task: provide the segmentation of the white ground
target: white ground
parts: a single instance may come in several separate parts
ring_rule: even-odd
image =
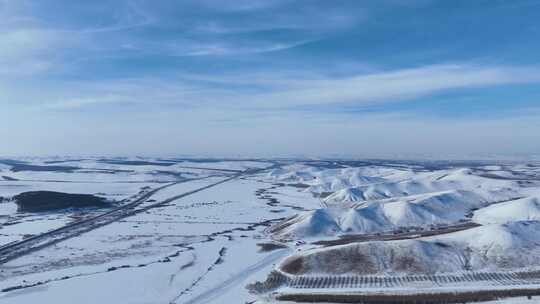
[[[256,300],[255,296],[249,295],[244,286],[256,280],[263,280],[267,273],[284,257],[289,253],[289,249],[281,249],[269,252],[259,252],[257,243],[269,241],[260,222],[293,215],[296,211],[293,207],[305,209],[318,207],[318,200],[309,200],[310,194],[298,192],[297,188],[280,188],[273,191],[285,190],[280,196],[280,206],[268,206],[268,200],[256,196],[256,190],[273,187],[270,182],[258,182],[259,176],[245,179],[235,180],[177,200],[166,206],[130,217],[12,261],[0,266],[0,289],[20,285],[30,285],[47,280],[46,284],[0,294],[0,303],[73,303],[74,299],[79,303],[168,303],[172,301],[179,303],[213,303],[235,302],[239,299]],[[151,199],[160,201],[214,182],[225,177],[213,177],[208,179],[196,180],[172,186],[157,193]],[[9,236],[27,227],[33,233],[50,229],[57,224],[46,228],[33,224],[5,226],[2,230]],[[38,215],[40,225],[51,215]],[[127,265],[131,267],[111,271],[107,269]],[[216,263],[222,250],[222,261]]]
[[[245,285],[262,280],[287,257],[294,254],[310,258],[313,266],[320,262],[320,252],[328,251],[308,242],[335,238],[341,235],[384,232],[413,227],[428,229],[442,225],[450,226],[465,220],[477,222],[483,226],[460,232],[419,239],[346,245],[339,247],[371,252],[381,273],[396,273],[403,270],[391,270],[385,256],[391,250],[397,257],[415,253],[425,267],[443,272],[463,271],[463,259],[470,259],[468,266],[490,270],[522,268],[523,264],[534,267],[540,253],[540,209],[538,205],[540,171],[537,166],[514,165],[487,165],[468,168],[446,168],[423,170],[421,165],[380,165],[334,169],[297,162],[276,169],[230,181],[174,201],[167,205],[129,217],[11,261],[0,266],[0,289],[22,286],[27,287],[0,293],[0,303],[241,303],[266,300],[247,292]],[[31,164],[45,166],[51,165],[80,167],[73,172],[29,171],[12,172],[9,165],[0,165],[0,180],[0,196],[9,197],[25,191],[42,190],[97,194],[116,200],[129,199],[144,187],[156,188],[182,178],[195,179],[160,190],[140,207],[205,186],[230,176],[231,172],[195,168],[239,170],[272,166],[268,161],[229,161],[215,162],[185,161],[163,166],[163,160],[137,158],[126,161],[148,161],[150,164],[112,164],[95,159],[77,160],[51,164],[45,159],[27,159]],[[39,234],[71,222],[75,216],[98,214],[104,210],[70,210],[37,214],[17,213],[14,202],[0,203],[0,245],[21,239],[26,235]],[[261,253],[257,244],[271,242],[275,239],[288,239],[287,248]],[[272,235],[268,233],[267,226],[297,214],[290,225]],[[337,269],[315,268],[319,274],[333,274]],[[522,303],[522,298],[488,303]],[[498,265],[503,257],[506,266]],[[518,252],[527,252],[528,256],[520,256]]]

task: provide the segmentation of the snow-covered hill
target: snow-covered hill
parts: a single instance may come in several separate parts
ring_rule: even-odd
[[[296,166],[293,171],[297,181],[308,183],[312,186],[302,191],[312,192],[315,197],[323,190],[334,191],[324,199],[325,208],[306,212],[290,220],[275,234],[283,237],[308,238],[349,233],[373,233],[390,231],[403,228],[423,228],[444,225],[450,225],[471,220],[474,211],[478,210],[477,214],[484,208],[494,204],[505,206],[505,202],[511,206],[511,201],[522,197],[521,189],[516,181],[504,179],[495,179],[477,175],[473,170],[465,168],[442,170],[430,172],[414,172],[410,170],[363,168],[332,169],[316,171],[312,168],[307,168],[303,171]],[[291,174],[283,170],[278,174],[272,177],[281,180],[290,178]],[[366,185],[350,187],[354,180],[357,184],[368,181]],[[376,176],[362,176],[368,173]],[[480,217],[473,218],[481,222]]]
[[[350,244],[310,250],[294,255],[283,261],[280,267],[283,271],[295,274],[370,274],[428,274],[469,271],[479,271],[509,269],[526,267],[532,269],[540,266],[540,260],[536,257],[540,256],[540,222],[516,222],[509,224],[496,224],[474,228],[467,230],[444,235],[420,239],[392,241],[374,241]]]
[[[497,223],[504,223],[523,220],[540,220],[540,198],[536,197],[526,197],[526,198],[515,200],[493,205],[476,211],[473,218],[476,222],[484,224]]]

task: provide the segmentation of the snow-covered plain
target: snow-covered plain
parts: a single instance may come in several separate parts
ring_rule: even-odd
[[[10,198],[25,191],[44,190],[98,195],[114,201],[115,206],[127,205],[148,190],[162,188],[135,208],[143,211],[0,264],[0,303],[216,303],[275,302],[275,295],[301,290],[286,284],[251,294],[246,286],[266,279],[273,270],[289,277],[378,276],[393,278],[414,275],[460,275],[468,272],[489,273],[539,271],[540,264],[540,165],[518,163],[485,163],[352,161],[276,160],[210,160],[127,158],[110,159],[96,158],[29,158],[0,161],[0,197],[5,198],[0,205],[0,245],[37,235],[76,221],[106,212],[108,208],[71,209],[42,213],[20,213]],[[229,181],[207,188],[242,171],[266,168],[256,173],[249,172]],[[457,283],[447,288],[454,290],[475,285]],[[152,206],[184,193],[190,194],[161,205]],[[399,288],[412,293],[414,285],[403,284]],[[478,289],[487,288],[478,282]],[[513,298],[510,303],[522,303]],[[373,291],[384,292],[384,287]],[[306,287],[303,292],[314,291]]]

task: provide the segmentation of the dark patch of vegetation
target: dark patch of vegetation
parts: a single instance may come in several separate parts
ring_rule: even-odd
[[[110,206],[110,202],[103,198],[88,194],[73,194],[49,191],[32,191],[19,194],[13,197],[13,199],[18,206],[18,212],[38,212],[51,211],[69,208],[96,207],[106,207]]]
[[[227,251],[227,249],[226,247],[222,247],[219,252],[219,256],[214,263],[214,265],[218,265],[223,263],[224,261],[224,257]]]
[[[540,289],[512,289],[508,290],[503,289],[499,290],[488,290],[464,292],[419,293],[415,294],[374,294],[370,295],[364,294],[329,294],[316,293],[312,294],[305,293],[303,294],[279,294],[276,298],[281,301],[290,301],[312,303],[322,302],[341,303],[387,304],[440,304],[463,303],[488,301],[497,300],[503,298],[526,296],[529,297],[540,295]]]
[[[76,170],[80,169],[79,167],[69,166],[60,166],[56,165],[48,166],[35,165],[23,164],[13,164],[11,170],[12,172],[29,171],[51,172],[58,172],[71,173]]]
[[[13,166],[17,165],[26,164],[26,162],[17,160],[5,159],[0,159],[0,164],[8,165],[9,166]]]
[[[9,221],[11,222],[6,222],[1,225],[3,226],[9,226],[21,223],[20,221]]]
[[[162,170],[158,170],[154,172],[158,173],[156,174],[167,175],[177,179],[184,179],[184,173],[182,172],[168,171]]]
[[[281,270],[287,273],[294,274],[298,274],[302,272],[304,272],[304,260],[302,256],[294,256],[287,258],[287,259],[283,264],[281,268]]]
[[[313,242],[313,244],[327,246],[327,247],[354,243],[360,243],[370,241],[385,241],[398,240],[413,239],[451,233],[469,229],[480,226],[479,224],[471,222],[463,222],[455,225],[443,227],[435,227],[429,230],[418,230],[418,227],[412,227],[404,228],[398,233],[390,233],[382,234],[378,233],[374,234],[352,234],[340,236],[340,239],[329,240],[325,240]],[[438,246],[444,246],[442,243]]]
[[[231,162],[254,161],[266,161],[262,159],[250,158],[243,159],[231,158],[191,158],[181,157],[179,158],[175,158],[169,159],[170,161],[183,162],[204,163],[211,163],[226,162],[224,161]]]
[[[88,160],[86,159],[67,159],[65,160],[58,160],[44,161],[45,164],[55,164],[69,162],[78,162]]]
[[[314,265],[320,269],[316,270],[325,273],[342,274],[346,273],[367,274],[372,274],[376,272],[377,268],[370,257],[355,247],[351,247],[347,248],[342,248],[323,251],[315,255],[310,257],[309,263],[304,263],[304,274],[313,271],[309,265]]]
[[[269,200],[268,201],[267,205],[274,207],[278,206],[279,205],[279,201],[276,199],[272,197],[271,197],[267,199]]]
[[[441,242],[434,242],[434,244],[438,246],[443,248],[447,248],[452,247],[449,244]]]
[[[522,279],[535,279],[540,278],[540,271],[531,271],[527,272],[518,272],[515,274],[517,278]]]
[[[39,282],[29,285],[18,285],[10,287],[4,288],[1,290],[0,291],[1,292],[8,292],[25,288],[38,286],[41,285],[45,284],[45,282],[37,281]]]
[[[287,246],[283,244],[277,243],[259,243],[256,245],[260,247],[259,251],[262,252],[267,252],[279,249],[286,248],[287,248]]]
[[[279,222],[271,226],[271,227],[269,230],[270,233],[276,233],[282,231],[288,227],[292,225],[297,222],[298,222],[299,218],[297,214],[294,215]]]
[[[195,261],[193,260],[185,264],[180,267],[180,270],[182,270],[186,269],[195,265]]]
[[[331,169],[341,169],[347,167],[337,162],[331,161],[305,161],[304,164],[310,166],[318,168]]]
[[[173,161],[182,162],[202,163],[216,163],[224,161],[223,159],[219,159],[201,158],[192,158],[194,159],[188,158],[174,158]]]
[[[160,166],[170,166],[175,164],[175,162],[154,162],[150,161],[134,160],[118,160],[106,159],[102,159],[98,161],[106,164],[118,165],[122,165],[141,166],[149,165]]]
[[[304,189],[309,187],[309,185],[302,183],[291,183],[289,184],[288,185],[288,186]]]
[[[424,273],[427,271],[422,263],[418,261],[418,259],[413,256],[397,256],[392,260],[392,264],[391,267],[396,271],[406,272],[411,273]]]
[[[254,283],[248,284],[246,287],[250,293],[257,294],[267,293],[268,292],[273,291],[282,286],[287,284],[289,280],[288,278],[279,272],[274,270],[268,276],[266,280],[262,282],[258,281]]]
[[[46,166],[40,165],[32,165],[27,162],[18,160],[4,159],[0,159],[0,164],[11,166],[11,172],[30,171],[42,171],[61,172],[65,172],[70,173],[80,168],[72,166],[65,166],[51,165],[53,166],[45,165]],[[45,162],[51,164],[60,162],[49,161],[51,162]]]
[[[334,193],[332,192],[323,192],[319,194],[318,197],[323,198],[323,199],[326,198],[332,194]]]

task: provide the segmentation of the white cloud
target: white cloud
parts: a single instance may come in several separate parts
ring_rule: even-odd
[[[66,81],[55,86],[40,88],[39,92],[32,93],[32,89],[24,87],[13,87],[10,91],[13,98],[24,96],[28,102],[32,103],[28,96],[41,96],[38,108],[49,109],[67,109],[74,110],[96,104],[110,105],[121,104],[133,104],[149,108],[157,108],[161,106],[181,105],[202,108],[211,108],[218,107],[239,112],[256,110],[262,113],[275,109],[285,109],[313,105],[340,106],[344,104],[355,105],[365,105],[388,102],[404,102],[439,92],[471,88],[481,88],[515,84],[540,83],[540,69],[533,67],[493,66],[483,66],[456,64],[454,65],[437,65],[390,71],[375,72],[341,78],[333,78],[310,71],[289,73],[272,71],[256,74],[250,73],[231,75],[204,75],[182,74],[165,78],[143,78],[83,81]]]
[[[239,0],[229,1],[203,0],[199,0],[196,2],[202,5],[209,9],[220,11],[231,12],[239,12],[252,11],[264,9],[277,6],[287,2],[287,0],[274,0],[270,1],[264,0]]]
[[[307,7],[301,12],[287,9],[287,1],[241,1],[225,5],[218,1],[177,3],[174,7],[179,15],[172,15],[163,9],[171,10],[168,5],[159,6],[149,1],[119,1],[116,7],[110,9],[116,13],[110,15],[96,16],[107,21],[93,24],[89,27],[87,21],[75,22],[52,18],[57,12],[47,12],[48,7],[27,1],[4,1],[0,2],[0,74],[11,76],[29,76],[50,71],[56,67],[77,68],[81,63],[75,59],[81,57],[98,60],[103,57],[112,58],[120,58],[127,55],[156,56],[222,56],[256,54],[280,51],[300,46],[319,39],[329,32],[350,26],[357,21],[359,13],[349,14],[342,9],[330,7],[323,11]],[[161,28],[178,28],[182,35],[152,39],[127,32],[146,26],[154,26],[154,30]],[[249,36],[250,32],[273,30],[274,29],[291,29],[302,30],[304,34],[287,38],[279,37],[264,39],[253,39]],[[70,6],[73,15],[84,13]],[[191,12],[202,13],[200,18],[192,18]],[[269,13],[265,11],[270,7],[279,13]],[[232,33],[242,34],[232,39]],[[260,13],[243,14],[255,10]],[[234,18],[238,12],[243,18]],[[105,12],[101,8],[95,12]],[[41,10],[41,14],[36,14],[36,10]]]
[[[74,58],[85,56],[88,51],[108,51],[118,49],[114,44],[103,42],[97,35],[130,30],[148,25],[155,21],[144,14],[140,7],[131,2],[126,2],[126,8],[114,16],[119,16],[109,24],[88,27],[83,24],[73,24],[69,26],[58,24],[49,20],[43,20],[34,16],[33,11],[35,4],[28,1],[11,1],[3,0],[0,4],[0,76],[32,76],[49,71],[54,67],[74,65]]]
[[[0,59],[7,61],[13,58],[26,55],[32,55],[38,52],[44,51],[50,48],[53,44],[59,40],[58,36],[50,31],[31,29],[15,29],[17,30],[0,31]]]
[[[490,66],[480,66],[461,64],[453,65],[433,65],[416,68],[379,72],[336,79],[325,79],[305,80],[301,82],[296,82],[295,86],[267,94],[263,94],[252,99],[257,105],[271,107],[278,107],[300,105],[345,103],[366,104],[378,102],[406,100],[447,90],[484,87],[508,84],[533,83],[540,82],[540,69],[536,67]]]
[[[14,30],[0,31],[0,75],[16,76],[21,75],[31,75],[43,72],[49,69],[52,65],[52,59],[48,55],[59,43],[61,39],[52,32],[32,29],[18,29]]]
[[[277,42],[271,43],[254,43],[251,45],[238,45],[222,43],[214,43],[202,44],[194,43],[187,49],[182,50],[185,46],[185,45],[173,54],[179,56],[213,56],[236,55],[254,54],[280,51],[297,47],[314,41],[316,40],[301,40],[301,41],[282,43]]]
[[[39,107],[40,109],[61,110],[77,109],[89,106],[109,104],[113,104],[125,102],[129,102],[128,98],[127,101],[125,96],[121,96],[109,94],[95,97],[81,97],[66,99],[60,101],[47,104],[43,107]]]

